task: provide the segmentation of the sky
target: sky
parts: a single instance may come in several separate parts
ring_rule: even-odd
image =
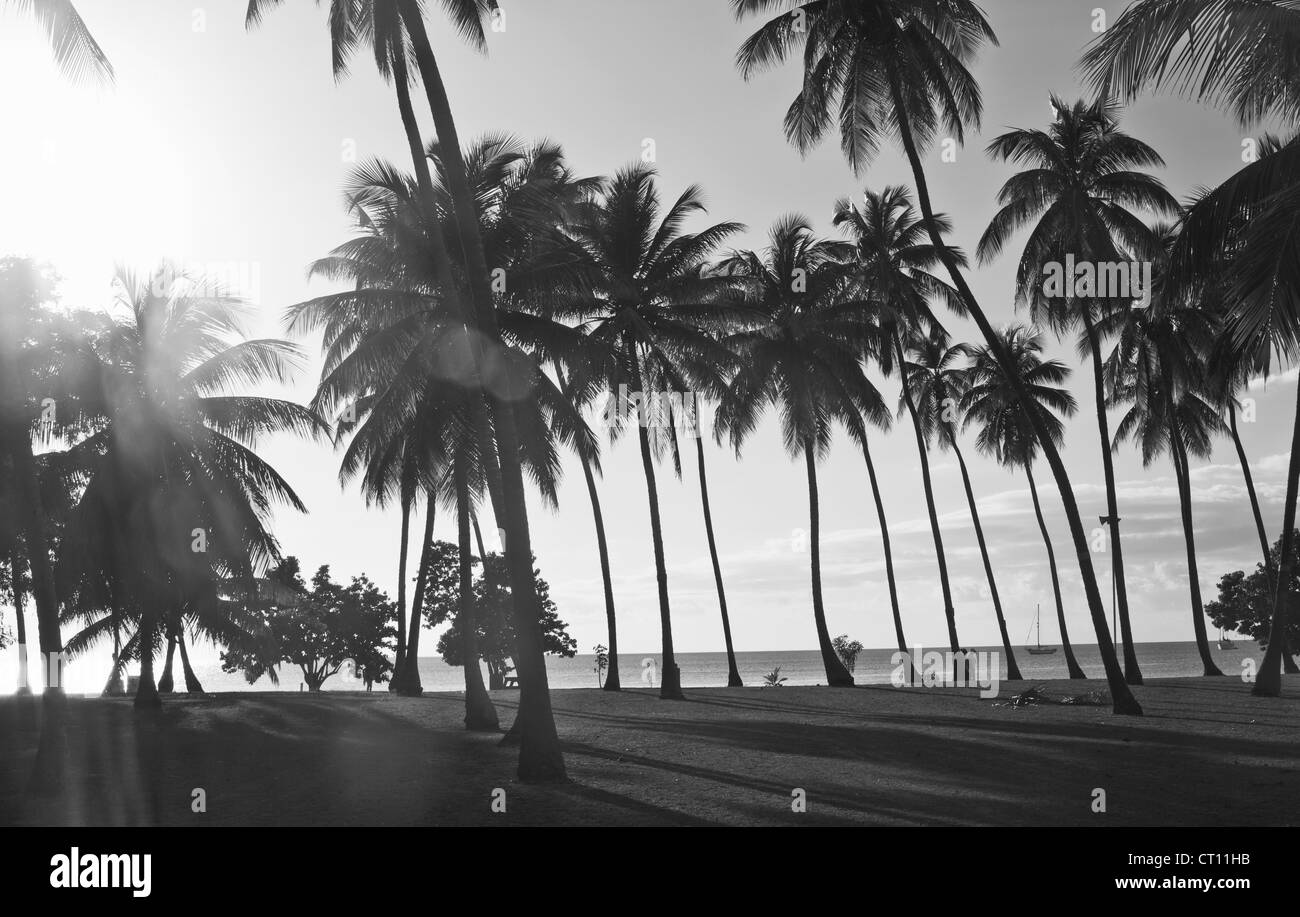
[[[242,0],[184,4],[169,0],[79,0],[78,8],[117,69],[112,88],[73,87],[57,73],[39,30],[7,9],[0,16],[0,114],[9,136],[0,146],[0,251],[51,261],[62,277],[62,302],[71,307],[108,309],[114,262],[146,269],[163,256],[225,277],[251,299],[255,334],[282,337],[285,307],[335,288],[307,277],[308,265],[351,236],[341,190],[351,168],[374,156],[410,166],[393,96],[363,54],[343,81],[332,78],[324,11],[303,0],[284,4],[248,33]],[[725,0],[506,0],[504,30],[490,33],[486,57],[464,48],[431,3],[430,29],[463,140],[499,131],[562,142],[576,173],[605,175],[639,158],[651,138],[664,199],[698,182],[710,209],[688,229],[732,219],[748,226],[732,243],[757,248],[779,215],[803,213],[827,236],[834,200],[911,180],[902,154],[889,146],[861,176],[850,172],[833,137],[804,158],[785,141],[780,123],[800,79],[796,63],[742,81],[732,58],[756,21],[736,23]],[[742,651],[814,648],[807,547],[808,499],[803,463],[786,454],[770,414],[736,457],[728,447],[707,442],[710,497],[735,644]],[[1000,40],[973,68],[985,95],[983,124],[948,163],[937,149],[925,159],[933,200],[955,223],[953,242],[972,252],[1011,168],[984,156],[985,144],[1008,127],[1046,127],[1050,91],[1070,100],[1086,93],[1074,65],[1103,13],[1112,23],[1123,7],[1071,0],[987,0],[985,11]],[[365,506],[355,487],[339,485],[337,454],[327,445],[278,438],[258,447],[302,497],[310,512],[277,511],[274,531],[307,572],[328,563],[337,579],[364,573],[396,595],[399,516]],[[873,646],[893,645],[893,630],[877,519],[862,456],[841,433],[820,468],[822,569],[829,629]],[[1193,633],[1176,485],[1167,459],[1146,468],[1127,445],[1116,456],[1132,623],[1138,641],[1191,640]],[[979,455],[970,436],[963,441],[1012,641],[1023,643],[1038,604],[1044,604],[1043,641],[1057,641],[1050,579],[1025,480]],[[872,443],[894,550],[904,624],[912,644],[946,646],[943,607],[914,438],[905,418]],[[661,642],[645,483],[634,437],[609,449],[599,487],[610,546],[621,650],[656,653]],[[608,640],[591,508],[576,459],[567,457],[557,513],[532,500],[528,509],[538,564],[582,653]],[[1158,175],[1179,199],[1239,169],[1246,130],[1218,112],[1179,99],[1142,98],[1124,113],[1124,127],[1165,155]],[[663,466],[659,479],[675,643],[679,652],[722,650],[720,619],[693,464],[680,482]],[[1257,564],[1259,551],[1240,469],[1229,440],[1191,470],[1201,577],[1207,601],[1220,574]],[[961,639],[972,646],[998,643],[997,629],[956,461],[938,452],[930,458]],[[1255,418],[1241,430],[1273,539],[1279,526],[1296,378],[1291,371],[1251,390]],[[1070,383],[1082,410],[1068,423],[1065,456],[1085,523],[1106,511],[1090,373],[1067,340],[1051,350],[1077,370]],[[1038,477],[1061,568],[1068,624],[1077,643],[1094,640],[1059,500],[1045,466]],[[999,261],[968,273],[975,294],[996,325],[1014,320],[1013,273],[1020,237]],[[309,400],[319,371],[318,340],[301,340],[310,358],[290,396]],[[1103,595],[1110,590],[1105,539],[1094,538]],[[955,318],[946,324],[955,339],[978,340],[975,327]],[[436,536],[454,541],[454,519],[437,518]],[[897,402],[897,383],[875,379],[889,405]],[[13,650],[0,653],[0,679],[15,667]],[[194,657],[211,662],[218,650],[200,645]]]

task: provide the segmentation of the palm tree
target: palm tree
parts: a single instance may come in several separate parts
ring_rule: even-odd
[[[1074,398],[1063,385],[1070,375],[1070,369],[1057,360],[1042,360],[1043,338],[1034,328],[1014,324],[999,333],[1004,351],[1010,354],[1018,368],[1016,373],[1033,400],[1025,402],[988,347],[976,347],[971,352],[970,385],[962,396],[963,427],[978,422],[977,449],[1006,467],[1023,469],[1028,481],[1036,518],[1048,559],[1059,629],[1069,677],[1076,680],[1087,677],[1074,656],[1067,627],[1054,548],[1044,517],[1032,468],[1039,449],[1034,431],[1026,416],[1025,404],[1032,404],[1057,445],[1063,442],[1064,426],[1057,414],[1072,416],[1077,408]]]
[[[621,691],[621,685],[618,662],[617,624],[608,547],[603,516],[594,474],[599,453],[588,454],[585,449],[578,452],[592,509],[603,585],[608,636],[608,668],[602,690]],[[589,400],[566,380],[562,367],[557,365],[557,379],[566,399],[576,406],[585,405]]]
[[[231,388],[271,380],[286,383],[300,360],[298,349],[282,341],[244,339],[243,305],[223,292],[165,266],[146,281],[120,270],[118,306],[128,313],[93,350],[102,382],[101,429],[69,448],[61,462],[85,475],[85,488],[72,511],[60,544],[60,577],[76,585],[110,574],[140,610],[139,638],[140,684],[135,701],[137,708],[159,705],[152,661],[161,626],[170,627],[177,608],[210,607],[219,603],[221,587],[232,577],[244,578],[278,560],[279,547],[269,528],[272,502],[282,502],[302,512],[306,509],[286,481],[252,450],[260,437],[283,431],[313,436],[324,429],[314,412],[286,400],[231,392]]]
[[[770,19],[741,46],[736,61],[744,77],[784,60],[802,46],[804,50],[804,85],[785,117],[786,136],[805,152],[818,142],[835,120],[840,126],[842,147],[850,164],[859,172],[875,156],[881,141],[892,133],[899,140],[908,159],[926,229],[964,307],[1022,397],[1029,398],[1014,374],[1015,367],[961,272],[956,254],[946,245],[933,208],[921,156],[941,129],[961,141],[967,124],[979,125],[982,105],[978,84],[967,67],[983,44],[997,40],[979,7],[970,0],[948,0],[940,6],[926,0],[876,0],[870,3],[831,3],[809,0]],[[1040,418],[1031,413],[1030,420],[1061,493],[1116,712],[1140,716],[1141,708],[1126,685],[1111,647],[1104,606],[1097,585],[1087,536],[1065,465]],[[774,0],[731,0],[738,18],[775,8]],[[834,99],[840,99],[840,111],[831,111]]]
[[[64,74],[75,83],[87,81],[113,82],[113,69],[107,58],[70,0],[3,0],[0,6],[16,9],[20,13],[32,17],[46,33],[57,64]]]
[[[687,432],[695,439],[700,490],[706,534],[719,602],[720,613],[723,627],[724,641],[728,664],[728,687],[743,687],[743,682],[739,673],[734,648],[723,580],[716,542],[709,499],[705,460],[704,440],[697,415],[692,428]],[[699,407],[698,402],[694,410],[698,411]]]
[[[1211,387],[1216,406],[1224,410],[1227,416],[1227,432],[1232,441],[1241,469],[1263,558],[1264,569],[1272,588],[1276,589],[1277,570],[1271,550],[1254,479],[1238,426],[1238,415],[1241,405],[1238,394],[1248,387],[1255,375],[1266,375],[1268,371],[1268,359],[1261,360],[1240,352],[1233,347],[1219,345],[1211,352],[1210,363]],[[1293,658],[1293,647],[1282,654],[1283,671],[1288,674],[1300,674],[1300,668]],[[1216,310],[1218,323],[1222,325],[1225,311],[1221,302]]]
[[[61,787],[66,761],[66,698],[62,684],[63,642],[58,619],[58,600],[50,558],[50,525],[32,440],[38,428],[42,399],[56,393],[55,406],[64,393],[60,377],[65,367],[80,364],[84,348],[71,338],[60,341],[43,306],[52,296],[53,278],[26,259],[0,258],[0,462],[11,472],[8,499],[13,510],[15,544],[22,543],[26,561],[36,612],[37,632],[43,676],[42,725],[33,775],[33,790],[53,793]]]
[[[969,387],[970,381],[965,363],[972,349],[966,344],[949,345],[946,334],[937,331],[925,338],[913,340],[910,348],[911,360],[901,365],[901,385],[917,409],[918,424],[927,446],[930,439],[936,438],[941,449],[951,448],[957,458],[1007,662],[1007,679],[1019,681],[1021,677],[1014,655],[966,463],[957,441],[956,431],[960,422],[961,401]]]
[[[23,696],[31,694],[28,663],[26,626],[24,605],[26,592],[25,575],[25,566],[15,537],[13,547],[8,553],[10,576],[10,588],[16,620],[16,639],[18,658],[17,694]]]
[[[1221,3],[1216,0],[1144,0],[1133,5],[1085,54],[1081,65],[1094,85],[1127,101],[1147,89],[1168,88],[1232,112],[1244,126],[1273,115],[1294,127],[1300,112],[1300,62],[1293,52],[1300,30],[1300,11],[1271,1]],[[1224,338],[1236,350],[1266,364],[1272,350],[1284,358],[1300,353],[1300,276],[1297,272],[1296,228],[1300,218],[1300,132],[1247,165],[1190,208],[1169,264],[1174,285],[1202,282],[1209,276],[1222,285],[1234,306],[1224,326]],[[1300,386],[1298,390],[1282,532],[1281,558],[1270,633],[1286,634],[1287,592],[1282,586],[1294,576],[1293,547],[1296,498],[1300,488]],[[1280,696],[1283,640],[1270,640],[1252,692],[1258,696]]]
[[[681,699],[680,674],[674,657],[668,583],[650,426],[673,422],[669,413],[662,410],[657,385],[669,386],[669,391],[686,392],[730,362],[730,353],[707,333],[724,327],[735,309],[715,296],[731,284],[729,278],[708,275],[700,270],[723,240],[743,227],[735,223],[721,222],[695,233],[682,233],[683,221],[704,210],[701,189],[691,185],[666,211],[661,208],[653,167],[640,164],[624,168],[605,183],[598,201],[567,229],[584,246],[590,265],[590,291],[580,291],[559,315],[581,319],[590,339],[614,357],[600,364],[609,391],[620,393],[610,432],[617,432],[624,415],[632,410],[627,391],[637,400],[637,429],[647,490],[657,581],[662,640],[661,698]]]
[[[1164,286],[1165,265],[1161,264],[1151,305],[1132,307],[1124,317],[1116,346],[1107,363],[1110,405],[1130,405],[1115,431],[1115,446],[1128,437],[1140,444],[1144,466],[1148,466],[1166,449],[1174,465],[1184,532],[1195,637],[1204,675],[1222,675],[1211,655],[1206,632],[1195,546],[1191,498],[1189,454],[1207,458],[1212,454],[1212,437],[1224,428],[1212,401],[1203,395],[1208,381],[1207,360],[1217,330],[1211,314],[1175,300]],[[1172,245],[1174,230],[1166,225],[1154,229],[1166,250]]]
[[[331,20],[335,71],[340,73],[352,48],[365,36],[373,41],[377,61],[391,60],[408,141],[426,199],[428,195],[409,102],[406,60],[413,56],[431,108],[436,133],[446,153],[444,165],[451,194],[459,244],[467,265],[466,280],[472,296],[461,304],[448,246],[438,221],[429,221],[429,250],[441,290],[465,323],[475,372],[481,375],[490,367],[508,367],[511,361],[502,357],[503,342],[494,312],[490,274],[477,224],[477,214],[450,105],[425,25],[421,0],[331,0]],[[501,482],[501,525],[506,533],[506,552],[512,587],[521,692],[517,723],[520,740],[519,778],[529,782],[562,782],[567,778],[551,709],[542,644],[520,452],[520,439],[510,407],[516,395],[508,372],[486,381]],[[496,7],[495,0],[446,0],[444,5],[460,36],[480,50],[485,46],[483,17]],[[250,27],[259,22],[263,11],[282,0],[250,0],[246,21]]]
[[[768,247],[761,253],[746,251],[733,254],[721,266],[723,272],[744,282],[753,319],[726,339],[738,358],[738,368],[716,414],[717,435],[727,434],[737,452],[754,429],[768,404],[778,412],[787,453],[805,460],[809,493],[809,547],[814,623],[829,685],[850,687],[854,680],[834,649],[825,617],[821,578],[817,461],[829,448],[833,424],[841,424],[858,443],[866,442],[865,422],[887,424],[888,408],[863,371],[861,357],[873,344],[877,332],[857,294],[852,265],[845,263],[845,245],[817,238],[805,218],[795,215],[782,218],[771,228]]]
[[[1117,107],[1103,100],[1089,104],[1079,101],[1070,106],[1053,97],[1057,118],[1048,130],[1014,130],[996,138],[987,148],[993,157],[1029,166],[1004,184],[999,196],[1002,207],[979,241],[980,261],[988,262],[1001,251],[1015,231],[1030,224],[1034,227],[1017,269],[1017,302],[1028,305],[1032,316],[1061,331],[1081,326],[1081,348],[1092,360],[1095,402],[1107,493],[1107,507],[1119,620],[1124,646],[1125,673],[1130,685],[1142,682],[1132,638],[1116,489],[1103,385],[1101,325],[1118,300],[1098,297],[1052,297],[1044,293],[1043,277],[1051,264],[1061,264],[1070,255],[1092,263],[1121,261],[1121,252],[1131,252],[1150,244],[1150,232],[1132,211],[1139,209],[1157,213],[1178,213],[1178,204],[1156,178],[1136,169],[1164,164],[1155,150],[1119,129]]]
[[[916,215],[905,188],[890,185],[878,193],[866,189],[861,208],[844,199],[835,203],[834,222],[851,236],[860,279],[878,315],[874,318],[880,330],[878,343],[865,356],[874,356],[885,374],[905,365],[905,340],[943,332],[929,305],[934,300],[950,303],[956,301],[956,291],[931,272],[940,263],[934,246],[926,241],[926,228]],[[955,610],[921,418],[911,389],[905,384],[900,386],[902,401],[913,423],[937,564],[951,649],[955,652],[960,648],[955,621]],[[937,216],[942,232],[951,231],[950,223],[942,216]]]

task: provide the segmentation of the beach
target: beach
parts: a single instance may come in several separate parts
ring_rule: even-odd
[[[1009,698],[1035,686],[1052,702],[1105,689],[1098,681],[1003,682],[998,698],[981,698],[975,689],[864,686],[848,689],[806,687],[690,689],[682,702],[662,701],[647,688],[611,693],[586,688],[555,692],[551,698],[571,782],[558,786],[527,786],[515,780],[517,749],[500,745],[500,735],[468,733],[462,728],[463,699],[452,692],[405,698],[377,693],[232,693],[170,698],[157,716],[138,718],[127,699],[70,698],[69,779],[63,797],[39,800],[24,792],[35,751],[37,703],[9,696],[0,701],[0,824],[332,826],[379,825],[1190,825],[1243,826],[1300,824],[1300,676],[1285,676],[1282,699],[1253,698],[1239,677],[1154,679],[1134,690],[1147,715],[1119,718],[1106,706],[1052,703],[1013,707]],[[517,691],[492,692],[504,728],[515,715]],[[199,789],[207,811],[193,811]]]

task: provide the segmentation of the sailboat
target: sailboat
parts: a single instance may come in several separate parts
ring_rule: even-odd
[[[1036,642],[1036,646],[1025,646],[1028,652],[1035,655],[1042,654],[1052,654],[1056,652],[1056,647],[1044,647],[1041,643],[1041,605],[1036,605],[1035,623],[1031,627],[1031,631],[1037,630]]]
[[[1221,650],[1226,650],[1235,648],[1235,644],[1231,640],[1226,637],[1222,628],[1220,628],[1219,638],[1217,642],[1217,647]]]

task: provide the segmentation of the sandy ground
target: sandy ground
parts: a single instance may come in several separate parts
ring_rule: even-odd
[[[25,790],[36,741],[33,713],[16,698],[0,698],[0,824],[322,825],[523,825],[807,824],[918,825],[1227,825],[1300,824],[1300,677],[1289,676],[1281,699],[1254,699],[1239,679],[1161,679],[1137,690],[1145,718],[1114,717],[1107,707],[1046,705],[1016,708],[966,690],[798,687],[688,690],[686,702],[661,702],[652,691],[557,690],[552,697],[571,782],[559,787],[524,786],[515,779],[516,750],[499,744],[499,736],[465,733],[460,695],[436,694],[413,700],[376,694],[230,694],[171,698],[155,721],[137,720],[128,700],[72,699],[68,789],[62,798],[35,800]],[[493,693],[503,724],[514,716],[517,692]],[[1080,683],[1042,682],[1049,696],[1078,692]],[[191,811],[196,788],[206,791],[206,813]],[[806,813],[791,811],[796,787],[806,794]],[[491,811],[496,789],[505,790],[505,813]],[[1106,812],[1092,811],[1097,788],[1106,791]],[[1027,686],[1005,682],[1003,699]]]

